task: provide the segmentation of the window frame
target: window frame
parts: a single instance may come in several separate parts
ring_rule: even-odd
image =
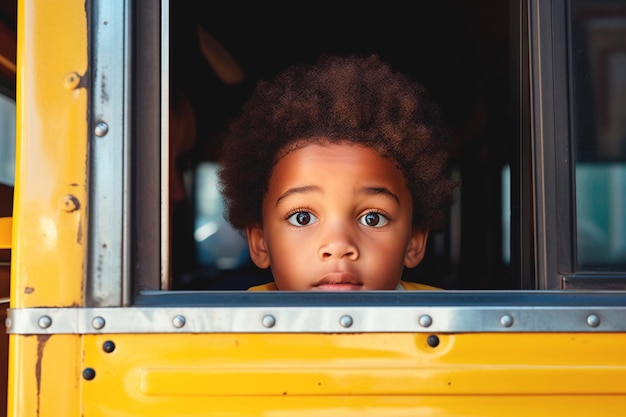
[[[512,169],[512,179],[518,186],[518,193],[512,196],[512,226],[517,232],[518,239],[512,242],[512,250],[518,253],[513,267],[519,268],[522,291],[485,292],[469,291],[447,291],[443,294],[462,294],[447,298],[451,305],[466,296],[468,300],[479,300],[485,297],[501,297],[502,305],[512,309],[516,296],[532,305],[533,295],[523,290],[548,290],[555,306],[561,304],[559,289],[616,289],[613,278],[575,274],[575,220],[570,143],[568,68],[569,63],[566,49],[555,47],[567,41],[567,0],[511,0],[513,19],[519,21],[520,35],[511,39],[519,52],[512,74],[518,79],[515,97],[519,98],[513,127],[520,138],[519,157]],[[133,34],[143,46],[132,52],[133,69],[129,84],[133,87],[131,128],[133,141],[131,189],[131,229],[129,243],[129,263],[132,267],[127,278],[131,282],[132,296],[120,305],[145,306],[197,306],[215,303],[237,307],[263,307],[284,302],[286,294],[236,294],[232,292],[168,291],[167,239],[167,223],[160,220],[167,216],[167,143],[168,76],[167,53],[167,37],[168,1],[157,4],[143,0],[133,5]],[[373,292],[369,294],[347,295],[331,302],[338,307],[384,305],[399,298],[412,307],[443,295],[391,294],[383,292]],[[317,294],[309,301],[311,305],[326,305],[334,295]],[[569,304],[570,297],[563,294],[562,303]],[[93,301],[89,307],[105,306]],[[618,292],[612,294],[621,299],[625,295]],[[155,138],[162,146],[154,147]]]
[[[529,3],[530,19],[531,64],[532,72],[531,81],[532,111],[534,124],[533,135],[536,186],[535,191],[536,200],[537,272],[539,289],[589,290],[626,290],[626,271],[583,270],[578,266],[577,251],[577,240],[575,166],[576,162],[573,123],[573,60],[571,56],[571,13],[569,0],[553,0],[549,2],[534,0]]]

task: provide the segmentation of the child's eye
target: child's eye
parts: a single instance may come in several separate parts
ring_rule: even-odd
[[[387,224],[390,221],[387,217],[380,213],[371,211],[365,214],[359,218],[359,222],[364,225],[370,227],[381,227]]]
[[[287,219],[289,223],[295,226],[305,226],[313,223],[318,220],[316,216],[307,211],[299,211],[290,215]]]

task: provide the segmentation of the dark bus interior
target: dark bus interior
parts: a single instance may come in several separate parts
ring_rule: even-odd
[[[450,212],[447,230],[432,231],[425,260],[417,268],[406,270],[404,279],[433,285],[446,289],[524,289],[519,268],[510,266],[519,260],[510,244],[517,241],[511,215],[511,167],[519,157],[520,139],[515,127],[519,112],[516,71],[519,53],[519,12],[512,10],[517,2],[480,0],[471,2],[446,0],[434,2],[407,2],[374,7],[342,3],[273,4],[228,2],[208,6],[192,1],[172,2],[170,6],[170,86],[189,98],[196,118],[196,140],[189,150],[177,156],[176,167],[184,172],[188,204],[172,206],[172,289],[242,289],[271,280],[269,272],[256,269],[246,258],[246,248],[240,243],[232,245],[230,254],[221,253],[232,243],[233,231],[215,231],[219,219],[212,221],[213,228],[201,222],[199,210],[207,180],[201,167],[219,158],[220,134],[251,93],[258,80],[270,78],[290,64],[313,61],[322,53],[347,54],[378,54],[395,68],[408,73],[427,88],[442,109],[454,135],[453,169],[461,183],[455,205]],[[215,63],[215,54],[227,59],[227,70]],[[224,71],[229,71],[233,78],[225,78]],[[222,222],[216,229],[229,227]]]

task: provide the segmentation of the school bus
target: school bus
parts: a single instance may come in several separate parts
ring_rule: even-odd
[[[413,416],[618,416],[626,410],[626,69],[626,2],[622,0],[540,0],[420,2],[416,4],[287,4],[172,2],[165,0],[1,0],[0,13],[0,288],[6,322],[0,361],[6,416]],[[461,184],[445,230],[433,231],[425,263],[406,272],[404,279],[435,285],[446,291],[296,292],[246,292],[246,288],[272,278],[250,264],[244,239],[223,221],[215,180],[221,132],[260,79],[268,78],[291,63],[311,60],[323,53],[376,53],[426,86],[439,104],[455,134],[454,170]],[[191,112],[181,121],[170,116],[181,92]],[[185,146],[173,146],[174,127],[184,130]]]

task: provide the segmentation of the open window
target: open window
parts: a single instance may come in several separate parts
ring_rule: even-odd
[[[431,235],[425,262],[406,273],[405,280],[427,283],[451,290],[516,290],[578,288],[621,288],[624,272],[623,181],[623,70],[623,3],[555,0],[551,2],[513,1],[503,2],[420,3],[415,11],[401,8],[358,9],[337,7],[302,11],[254,5],[222,5],[207,12],[192,4],[165,1],[162,10],[138,3],[136,34],[146,47],[136,53],[135,100],[137,142],[134,159],[133,236],[131,254],[135,258],[133,290],[241,290],[272,279],[268,272],[259,270],[248,260],[245,242],[221,217],[221,202],[215,181],[221,134],[260,79],[268,79],[292,63],[312,61],[321,53],[376,53],[426,86],[442,109],[455,135],[454,168],[460,183],[456,202],[448,214],[448,227]],[[172,127],[167,106],[174,101],[173,91],[182,91],[194,110],[195,141],[182,152],[174,154],[164,135],[160,149],[154,148],[154,137]],[[173,190],[155,185],[154,178],[172,184],[159,167],[167,166],[178,171],[187,201],[183,207],[168,203],[164,212],[161,204]],[[146,78],[144,68],[161,68],[150,76]],[[612,93],[598,101],[599,88]],[[170,43],[158,44],[157,30]],[[219,55],[227,61],[214,61]]]
[[[519,12],[507,2],[443,2],[425,2],[415,5],[370,8],[335,5],[331,8],[319,7],[304,10],[276,6],[231,4],[205,10],[194,4],[176,1],[170,4],[169,81],[174,89],[183,91],[193,105],[197,131],[195,145],[177,158],[175,167],[184,169],[183,177],[190,203],[186,208],[172,206],[172,287],[179,289],[242,289],[271,280],[267,271],[260,271],[249,262],[243,239],[221,220],[219,196],[214,180],[221,134],[230,118],[236,115],[258,81],[270,78],[289,65],[299,62],[311,62],[323,53],[379,54],[394,67],[408,73],[427,88],[443,112],[454,133],[454,170],[462,185],[445,229],[431,234],[426,258],[420,266],[405,272],[405,279],[452,289],[522,289],[522,276],[511,264],[510,240],[518,239],[519,232],[510,228],[511,166],[519,171],[519,139],[510,122],[518,110],[511,86],[516,80],[510,77],[511,61],[520,53],[512,43],[511,34],[520,30],[521,22],[514,18]],[[215,61],[225,55],[230,57],[223,62]]]

